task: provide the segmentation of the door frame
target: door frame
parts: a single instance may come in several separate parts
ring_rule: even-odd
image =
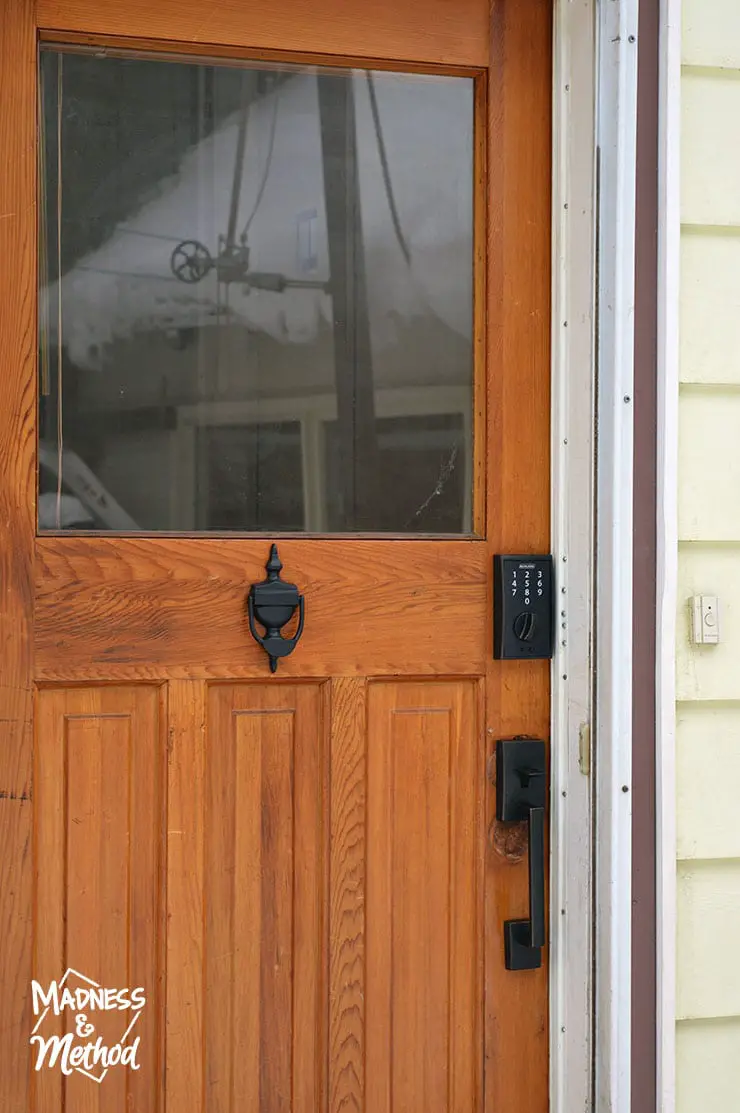
[[[553,81],[552,548],[563,593],[558,595],[558,637],[552,672],[550,1063],[552,1112],[629,1113],[631,1107],[632,743],[632,652],[634,279],[638,0],[555,0]]]
[[[551,543],[558,585],[555,652],[551,674],[551,695],[550,1032],[550,1106],[553,1113],[591,1109],[593,1086],[593,1002],[592,969],[593,895],[592,882],[593,830],[590,740],[593,718],[592,659],[594,478],[595,140],[595,0],[557,0],[554,7],[553,66],[553,133],[551,475]]]
[[[659,178],[658,239],[657,403],[656,582],[656,957],[656,1105],[660,1113],[676,1113],[677,936],[676,663],[679,595],[678,580],[679,531],[678,510],[680,340],[681,171],[681,120],[682,0],[660,0],[660,57],[658,174]]]

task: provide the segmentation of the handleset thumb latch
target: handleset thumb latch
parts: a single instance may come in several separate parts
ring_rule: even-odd
[[[541,950],[545,944],[545,818],[546,796],[546,749],[543,741],[530,739],[498,740],[496,751],[496,812],[498,820],[504,822],[528,822],[529,918],[524,920],[509,920],[504,922],[505,965],[508,970],[538,969],[542,961]]]

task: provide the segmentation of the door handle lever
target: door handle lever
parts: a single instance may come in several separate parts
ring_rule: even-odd
[[[504,926],[505,964],[507,970],[538,969],[541,965],[541,950],[545,943],[545,837],[546,759],[545,744],[540,739],[499,740],[496,751],[496,805],[497,819],[503,822],[527,822],[528,838],[529,918],[524,920],[506,920]]]
[[[545,943],[545,891],[544,842],[545,812],[544,808],[537,807],[528,809],[529,863],[529,948],[542,948]]]

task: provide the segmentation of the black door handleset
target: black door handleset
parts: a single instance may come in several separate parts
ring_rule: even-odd
[[[505,964],[508,970],[538,969],[541,965],[541,950],[545,943],[545,816],[546,794],[546,754],[544,741],[530,739],[498,740],[496,748],[496,818],[503,822],[528,822],[529,919],[509,920],[504,923]]]

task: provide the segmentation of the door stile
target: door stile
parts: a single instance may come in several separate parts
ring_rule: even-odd
[[[551,91],[552,0],[492,0],[489,122],[488,343],[488,475],[489,617],[492,613],[492,554],[549,552],[550,476]],[[495,787],[489,776],[487,788],[488,844],[486,848],[486,966],[485,1107],[488,1113],[545,1113],[548,1107],[547,945],[540,970],[517,972],[504,970],[503,921],[528,915],[527,827],[496,824]],[[491,770],[496,740],[521,734],[549,739],[550,662],[494,661],[489,639],[487,675],[487,743]]]
[[[363,1109],[365,1097],[365,994],[366,784],[366,713],[367,683],[363,677],[340,677],[331,681],[330,741],[331,749],[329,922],[329,970],[328,1113]]]
[[[36,104],[34,3],[29,0],[4,5],[0,29],[0,145],[3,154],[0,169],[0,382],[0,518],[2,533],[0,553],[2,675],[0,679],[0,934],[0,1109],[24,1110],[28,1107],[30,1087],[31,965],[32,959],[32,691],[33,545],[35,508],[34,427],[36,400],[35,352],[36,260],[35,150]]]
[[[170,680],[167,686],[168,712],[167,766],[168,770],[167,844],[167,922],[165,1074],[166,1109],[188,1109],[194,1095],[198,1095],[197,1109],[205,1108],[204,1013],[204,960],[205,956],[204,903],[205,870],[204,863],[205,789],[206,685],[202,680]]]

